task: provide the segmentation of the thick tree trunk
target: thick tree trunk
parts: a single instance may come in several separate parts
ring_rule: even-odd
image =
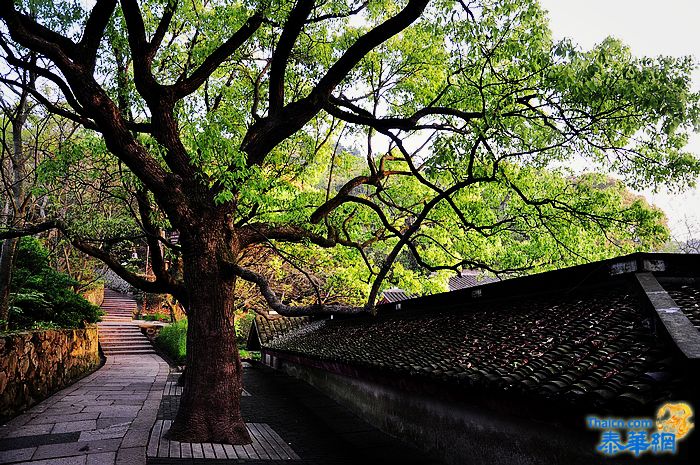
[[[189,244],[182,244],[193,251],[183,256],[184,276],[189,301],[187,305],[188,323],[186,369],[184,374],[185,382],[178,412],[171,428],[167,434],[168,438],[184,442],[205,442],[235,444],[247,444],[251,441],[240,413],[240,402],[242,387],[242,369],[235,338],[234,315],[234,277],[226,272],[221,261],[222,253],[230,253],[231,245],[224,232],[220,229],[222,225],[214,223],[202,229],[207,237],[198,239]]]
[[[9,304],[10,290],[12,271],[17,244],[20,239],[7,239],[2,242],[0,249],[0,329],[7,329],[9,321]]]

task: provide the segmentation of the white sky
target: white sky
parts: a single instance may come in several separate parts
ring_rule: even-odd
[[[647,0],[539,0],[545,9],[549,11],[550,25],[555,38],[569,37],[587,50],[608,36],[617,37],[630,46],[634,54],[641,56],[671,55],[676,56],[692,55],[700,63],[700,0],[667,0],[663,2]],[[666,212],[674,238],[683,240],[689,237],[687,223],[691,225],[691,234],[696,238],[700,237],[700,177],[695,188],[679,194],[663,191],[656,194],[649,192],[643,193],[648,199]],[[700,156],[700,134],[694,134],[688,147],[690,151]],[[696,69],[693,75],[694,89],[700,91],[700,69]]]

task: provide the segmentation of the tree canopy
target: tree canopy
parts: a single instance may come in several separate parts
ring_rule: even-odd
[[[238,281],[257,287],[267,306],[285,315],[372,310],[382,287],[391,279],[418,291],[434,290],[429,272],[442,276],[468,266],[498,272],[522,272],[657,246],[667,237],[662,214],[625,189],[664,185],[683,187],[698,179],[700,161],[684,149],[689,134],[700,122],[699,96],[690,89],[691,58],[638,58],[619,40],[607,39],[588,51],[551,37],[545,13],[536,0],[274,1],[219,2],[213,1],[98,0],[90,10],[75,0],[54,2],[0,0],[1,44],[6,63],[36,72],[43,84],[27,91],[52,111],[90,131],[75,149],[96,160],[112,157],[130,194],[129,208],[150,250],[153,276],[139,276],[111,255],[105,240],[85,241],[84,232],[58,217],[28,230],[59,227],[80,250],[104,261],[127,281],[145,291],[172,293],[188,309],[188,372],[182,406],[170,434],[175,438],[238,441],[248,438],[237,410],[237,388],[239,367],[211,362],[237,359],[231,315]],[[270,283],[276,260],[263,273],[246,260],[262,246],[307,278],[315,290],[302,302],[282,298]],[[348,300],[326,298],[319,285],[343,283],[362,283]],[[314,283],[313,269],[339,270]],[[164,234],[165,228],[179,231],[180,243],[172,244]],[[2,81],[23,89],[22,81],[9,76]],[[36,63],[20,59],[28,51],[37,55]],[[211,385],[218,387],[204,398],[200,388]]]

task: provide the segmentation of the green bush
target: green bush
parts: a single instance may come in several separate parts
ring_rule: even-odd
[[[180,365],[185,363],[186,353],[187,320],[183,319],[162,328],[155,341],[156,345],[162,350],[176,363]],[[239,349],[239,354],[241,358],[257,360],[260,360],[260,352],[250,352],[244,349]],[[245,344],[245,340],[238,339],[239,346]]]
[[[251,311],[245,312],[236,312],[234,323],[236,332],[237,341],[239,341],[239,345],[247,341],[249,331],[253,322],[255,318],[255,312]]]
[[[183,319],[162,328],[155,341],[156,345],[168,355],[176,364],[183,364],[186,356],[186,346],[187,320]]]
[[[147,321],[162,321],[169,322],[170,320],[170,316],[164,313],[163,313],[157,312],[159,313],[151,314],[147,314],[142,316],[141,319]]]
[[[74,279],[50,267],[48,252],[36,238],[26,237],[19,241],[12,277],[9,320],[11,329],[23,329],[57,327],[73,328],[82,326],[84,322],[92,323],[97,322],[102,314],[101,310],[87,301],[72,290],[79,284]]]

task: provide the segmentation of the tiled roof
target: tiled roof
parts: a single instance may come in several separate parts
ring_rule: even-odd
[[[384,291],[382,294],[379,303],[392,303],[401,301],[406,300],[411,298],[406,292],[400,289],[396,288],[392,288]]]
[[[478,272],[470,270],[462,272],[461,276],[456,276],[450,277],[448,285],[450,291],[468,288],[499,281],[501,280],[495,277],[490,277]]]
[[[281,336],[292,330],[302,328],[310,321],[310,317],[277,317],[268,319],[260,315],[256,315],[254,326],[250,327],[252,332],[249,336],[249,341],[248,345],[251,346],[250,338],[259,338],[259,344],[264,345],[276,338]],[[258,344],[251,344],[254,346]],[[258,341],[253,341],[257,343]]]
[[[699,331],[700,329],[700,284],[690,285],[664,284],[663,286],[669,294],[682,310],[688,318]]]
[[[640,300],[640,290],[626,281],[592,290],[496,302],[476,301],[448,311],[392,313],[381,316],[317,320],[263,342],[267,349],[299,355],[319,361],[339,363],[367,369],[448,383],[466,388],[493,389],[530,394],[604,408],[636,410],[640,405],[654,404],[670,396],[681,381],[681,369],[671,356],[667,345],[653,333],[650,314]]]

